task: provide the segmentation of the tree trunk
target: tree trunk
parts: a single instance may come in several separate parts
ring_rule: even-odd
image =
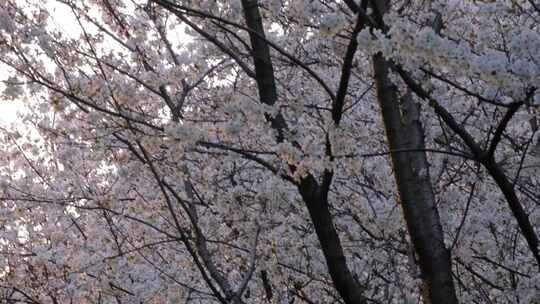
[[[420,122],[418,105],[412,100],[411,94],[405,94],[400,103],[397,86],[389,80],[389,64],[380,54],[373,56],[373,65],[377,97],[380,105],[390,151],[411,150],[415,152],[393,152],[391,156],[402,208],[412,242],[418,256],[423,284],[424,301],[427,303],[442,304],[458,303],[453,283],[450,254],[444,243],[444,237],[430,179],[429,166],[424,149],[424,133]]]
[[[346,304],[364,304],[368,302],[363,295],[363,289],[348,268],[339,237],[334,225],[328,202],[328,192],[332,177],[331,173],[327,171],[324,175],[322,185],[310,174],[302,180],[298,187],[303,200],[307,207],[322,249],[331,278],[337,291]],[[253,61],[255,68],[255,76],[259,92],[259,97],[261,102],[272,106],[278,98],[269,46],[265,39],[264,31],[257,0],[242,0],[246,26],[254,32],[249,33],[252,50]],[[276,141],[280,142],[284,141],[284,133],[288,127],[282,115],[278,114],[274,118],[267,116],[271,123],[273,129],[277,131]]]
[[[362,286],[356,280],[348,268],[346,260],[341,243],[333,222],[328,203],[328,191],[317,183],[312,176],[303,179],[299,187],[301,195],[307,207],[321,246],[331,278],[336,289],[346,304],[362,304],[367,303]]]

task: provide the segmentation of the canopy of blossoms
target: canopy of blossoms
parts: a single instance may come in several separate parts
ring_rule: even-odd
[[[405,303],[540,303],[540,116],[540,2],[533,0],[472,1],[460,0],[88,0],[0,0],[0,111],[5,103],[20,102],[24,108],[13,124],[0,128],[0,302],[5,303]]]

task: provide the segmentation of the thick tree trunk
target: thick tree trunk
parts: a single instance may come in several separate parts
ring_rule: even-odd
[[[504,196],[518,224],[522,234],[526,240],[530,250],[540,268],[540,242],[534,228],[529,219],[527,212],[520,201],[512,184],[500,164],[496,162],[494,155],[498,140],[494,137],[490,145],[490,150],[486,150],[481,147],[467,130],[457,122],[455,118],[431,96],[402,69],[398,68],[397,70],[410,89],[418,96],[423,99],[427,100],[436,113],[446,124],[450,128],[460,137],[470,150],[473,156],[485,167],[500,189]],[[500,137],[511,116],[509,116],[505,123],[504,119],[497,128],[501,130]],[[510,108],[507,111],[515,111]]]
[[[410,94],[405,95],[400,102],[397,86],[389,80],[389,63],[379,54],[373,57],[373,64],[377,96],[380,105],[388,142],[390,150],[419,150],[412,152],[397,152],[391,154],[395,177],[401,201],[401,205],[413,245],[418,256],[424,288],[424,299],[425,303],[442,304],[453,304],[458,303],[453,283],[450,254],[444,243],[444,237],[430,179],[429,168],[425,152],[420,150],[425,148],[423,131],[419,118],[419,109]]]

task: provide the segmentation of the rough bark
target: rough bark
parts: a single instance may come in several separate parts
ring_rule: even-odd
[[[412,150],[416,152],[400,152],[391,154],[395,177],[399,193],[402,208],[412,242],[418,257],[424,289],[424,299],[425,303],[442,304],[453,304],[458,303],[453,283],[450,253],[444,243],[444,237],[437,208],[429,173],[429,166],[424,149],[424,134],[419,118],[419,109],[410,94],[405,95],[400,103],[397,86],[389,80],[389,63],[379,54],[373,57],[373,65],[377,97],[380,105],[388,143],[390,150]]]
[[[525,239],[540,269],[540,242],[534,228],[531,223],[525,209],[520,201],[512,184],[500,164],[496,162],[494,154],[497,144],[497,135],[491,142],[489,150],[484,150],[480,145],[464,127],[460,125],[452,115],[443,107],[436,100],[408,75],[404,70],[397,66],[396,70],[412,91],[419,97],[428,101],[430,106],[434,109],[435,113],[445,122],[448,127],[460,137],[470,150],[476,160],[484,166],[503,194],[517,222],[521,232]],[[511,116],[505,115],[505,119],[501,122],[497,128],[502,133]],[[511,107],[508,113],[512,114],[513,109]],[[518,102],[516,106],[523,102]],[[528,95],[534,92],[533,90]],[[531,97],[527,96],[526,99]]]

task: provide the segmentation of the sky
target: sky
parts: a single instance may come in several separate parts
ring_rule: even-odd
[[[0,126],[6,126],[10,123],[15,121],[16,117],[16,114],[17,110],[21,108],[21,104],[16,102],[8,101],[1,101],[0,104]]]
[[[49,1],[47,5],[49,14],[50,14],[53,21],[52,26],[63,29],[64,33],[73,32],[77,30],[76,22],[72,15],[72,13],[68,7],[55,1]],[[23,106],[22,102],[8,101],[4,100],[0,97],[0,127],[6,127],[11,123],[16,121],[18,111],[22,110]],[[0,80],[4,80],[8,78],[8,71],[0,65]],[[4,88],[0,82],[0,96]]]
[[[81,31],[71,9],[66,5],[54,0],[40,0],[42,4],[46,2],[47,11],[51,17],[50,17],[48,26],[58,29],[65,34],[74,38],[81,36]],[[23,102],[18,102],[2,100],[1,96],[4,89],[4,87],[1,81],[7,79],[9,76],[7,70],[0,65],[0,127],[6,127],[11,123],[17,121],[17,111],[23,110]],[[181,35],[180,41],[184,41],[188,38],[181,34],[182,30],[179,32]],[[30,98],[28,95],[26,98]]]

